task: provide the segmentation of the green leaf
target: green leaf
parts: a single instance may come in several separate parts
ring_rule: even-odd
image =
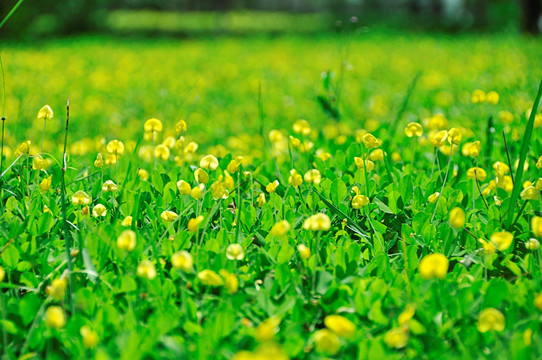
[[[330,188],[330,197],[333,203],[338,206],[343,200],[345,197],[347,193],[347,188],[345,184],[341,179],[338,178],[334,180],[333,181]]]

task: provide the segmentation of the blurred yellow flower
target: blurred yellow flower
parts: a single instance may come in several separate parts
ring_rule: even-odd
[[[320,329],[315,332],[313,336],[315,347],[317,352],[331,356],[337,354],[339,351],[341,346],[339,338],[335,333],[327,329]]]
[[[463,135],[462,131],[460,129],[456,128],[451,128],[448,132],[447,141],[451,144],[459,145],[462,139]]]
[[[408,328],[404,327],[400,327],[396,328],[393,328],[386,332],[384,336],[384,341],[389,348],[393,348],[400,349],[405,347],[408,343],[409,337],[409,333]]]
[[[200,161],[200,166],[202,169],[211,170],[213,171],[217,169],[219,165],[218,159],[215,156],[211,155],[205,155]]]
[[[85,348],[90,349],[96,347],[99,341],[99,338],[97,333],[88,326],[86,325],[85,325],[80,328],[80,334],[83,340],[83,344]]]
[[[198,278],[201,282],[203,285],[216,287],[221,286],[225,283],[224,282],[222,278],[215,272],[212,270],[206,269],[198,273]]]
[[[47,326],[47,327],[59,329],[63,328],[66,324],[66,318],[64,312],[62,308],[58,306],[49,306],[45,313],[45,322]]]
[[[359,195],[355,195],[352,200],[352,207],[355,209],[359,209],[369,204],[370,200],[367,196],[358,194]]]
[[[481,238],[477,240],[482,244],[484,254],[489,255],[493,254],[496,250],[496,246],[491,242]]]
[[[413,317],[415,314],[415,306],[412,304],[408,304],[405,308],[403,312],[398,316],[398,321],[399,325],[407,325]]]
[[[487,98],[486,94],[483,90],[477,89],[475,91],[474,89],[471,99],[472,103],[476,104],[485,102]]]
[[[161,132],[163,127],[162,123],[159,119],[153,118],[146,120],[144,124],[144,131],[147,132]]]
[[[434,253],[425,256],[419,263],[419,272],[423,279],[428,279],[435,278],[444,279],[448,271],[449,262],[447,258],[443,255],[438,253]]]
[[[202,184],[207,184],[209,180],[209,176],[205,170],[201,168],[199,168],[194,171],[194,176],[197,183]]]
[[[542,217],[537,216],[533,216],[531,220],[531,230],[535,237],[536,236],[538,238],[542,238]]]
[[[502,232],[497,232],[492,234],[490,238],[490,242],[494,244],[495,246],[499,251],[503,251],[509,248],[512,243],[514,238],[512,234],[508,232],[504,231]]]
[[[407,137],[415,137],[413,136],[419,137],[423,135],[423,128],[421,124],[416,122],[411,122],[405,127],[404,131]]]
[[[256,339],[260,342],[265,342],[273,339],[274,335],[279,332],[279,327],[281,319],[277,317],[271,317],[271,318],[264,320],[257,326],[255,334]]]
[[[287,234],[291,227],[288,221],[286,220],[282,220],[273,225],[273,226],[270,231],[270,234],[274,236],[282,236]]]
[[[475,158],[479,156],[480,151],[481,147],[480,141],[476,141],[474,142],[468,142],[463,145],[461,151],[463,156],[470,156]]]
[[[458,207],[456,207],[450,211],[449,220],[451,226],[454,228],[458,229],[464,226],[466,219],[465,213],[462,208]]]
[[[161,215],[162,220],[166,222],[170,222],[177,219],[178,218],[178,214],[174,212],[169,210],[166,210],[162,212]]]
[[[104,162],[103,155],[100,153],[98,153],[95,161],[94,162],[94,166],[98,168],[102,168],[104,164]]]
[[[183,180],[179,180],[176,184],[180,194],[185,195],[190,195],[190,194],[192,190],[190,184]]]
[[[97,204],[97,205],[93,207],[92,214],[95,217],[102,217],[106,216],[107,212],[107,211],[106,207],[102,204]]]
[[[52,119],[54,115],[53,111],[49,105],[46,105],[42,107],[38,112],[37,118],[40,120],[48,120]]]
[[[150,260],[142,260],[139,264],[137,268],[137,274],[138,276],[149,280],[153,280],[156,276],[157,274],[155,266]]]
[[[243,157],[241,156],[237,156],[237,157],[231,160],[227,167],[227,171],[231,173],[235,173],[240,170],[240,166],[242,163]]]
[[[0,268],[0,282],[2,282],[5,276],[5,271],[3,267],[1,265]]]
[[[319,185],[321,181],[321,175],[319,170],[315,169],[310,169],[312,170],[308,170],[304,175],[304,180],[309,183],[311,184],[314,183],[314,185]]]
[[[175,269],[179,269],[186,272],[191,271],[193,266],[193,259],[191,255],[191,254],[184,250],[183,250],[173,254],[171,259],[172,265]]]
[[[432,204],[435,203],[440,195],[440,193],[438,192],[436,192],[432,194],[428,197],[428,202]]]
[[[305,136],[310,134],[311,130],[310,125],[306,120],[300,119],[293,124],[293,129],[294,133],[299,134],[305,135]]]
[[[542,293],[539,293],[535,295],[534,302],[535,307],[540,311],[542,311]]]
[[[121,141],[117,140],[112,140],[107,144],[106,148],[107,152],[114,155],[119,156],[123,155],[125,150],[124,144]]]
[[[532,186],[528,186],[530,187],[525,188],[520,194],[522,200],[535,200],[539,199],[540,195],[540,190],[539,190]]]
[[[117,191],[117,185],[111,180],[107,180],[102,186],[102,191],[105,192],[113,192]]]
[[[279,181],[277,180],[272,181],[274,182],[269,183],[266,187],[266,191],[269,193],[274,193],[278,187],[279,185]]]
[[[308,218],[304,221],[303,227],[305,230],[320,231],[326,231],[330,229],[331,223],[330,219],[327,215],[322,213],[318,213],[318,214],[313,215]]]
[[[244,257],[244,250],[241,244],[235,243],[228,245],[226,252],[226,255],[229,260],[242,260]]]
[[[505,326],[505,319],[503,314],[499,310],[492,308],[486,308],[479,314],[478,318],[477,327],[480,332],[484,333],[488,331],[495,331],[499,332],[504,330]]]
[[[190,232],[195,232],[198,230],[201,223],[204,219],[204,216],[200,215],[199,217],[193,218],[188,221],[187,227]]]
[[[365,146],[367,149],[371,149],[379,147],[382,143],[383,142],[375,137],[375,136],[370,133],[366,133],[366,134],[362,136],[362,141]]]
[[[43,193],[48,192],[46,191],[50,190],[52,182],[52,175],[50,175],[42,180],[40,183],[40,188]]]
[[[127,216],[122,220],[121,225],[125,227],[128,227],[132,225],[132,216]]]
[[[204,184],[199,184],[199,185],[195,187],[191,190],[190,195],[192,198],[197,200],[202,198],[203,196],[203,192],[205,187]]]
[[[176,124],[175,129],[177,134],[179,135],[187,131],[187,124],[185,120],[182,119]]]
[[[498,104],[499,100],[499,94],[495,91],[491,91],[489,92],[488,92],[486,97],[486,101],[491,104]]]
[[[483,169],[479,167],[473,167],[467,170],[467,178],[471,179],[475,179],[479,181],[484,181],[487,177],[487,172]]]
[[[262,207],[266,202],[266,200],[265,193],[260,193],[257,197],[256,202],[257,200],[258,207]]]
[[[441,131],[434,133],[431,135],[430,136],[430,140],[431,144],[435,147],[438,147],[442,145],[447,140],[448,136],[448,131],[444,130],[441,130]]]
[[[290,175],[288,181],[290,186],[296,187],[300,186],[302,184],[303,180],[300,174],[299,175],[295,169],[291,169],[293,170],[290,170]]]
[[[63,278],[59,278],[61,279],[56,279],[52,281],[50,285],[48,286],[47,287],[45,291],[47,295],[51,297],[57,301],[62,301],[65,295],[67,286],[68,284],[67,280]]]
[[[132,251],[135,248],[136,244],[136,234],[134,231],[130,230],[124,230],[119,236],[117,240],[117,247],[122,250],[128,251]]]
[[[71,198],[71,201],[73,205],[86,205],[90,204],[91,200],[89,195],[83,191],[79,190],[73,194]]]
[[[311,256],[311,252],[309,248],[303,244],[299,244],[297,247],[298,250],[301,258],[303,259],[307,259]]]
[[[48,165],[47,161],[42,158],[40,154],[33,156],[32,167],[33,170],[43,170],[47,168],[48,166]]]
[[[329,315],[324,318],[324,322],[325,326],[339,336],[345,338],[349,338],[353,337],[356,331],[356,327],[353,322],[346,318],[340,315]]]
[[[540,244],[538,240],[533,238],[528,239],[530,240],[525,241],[525,245],[526,249],[533,251],[538,249],[540,248]]]

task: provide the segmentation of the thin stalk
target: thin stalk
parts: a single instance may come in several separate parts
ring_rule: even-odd
[[[513,186],[515,182],[514,179],[514,175],[512,169],[513,169],[510,157],[509,149],[507,143],[505,134],[504,129],[502,132],[504,143],[506,153],[507,157],[508,165],[510,170],[510,174],[512,181]]]
[[[441,189],[440,194],[437,198],[434,210],[431,218],[431,222],[433,221],[437,210],[439,201],[441,197],[442,196],[443,196],[444,187],[445,187],[449,172],[451,163],[452,162],[453,148],[453,144],[451,144],[449,158],[447,168],[444,179]]]
[[[73,302],[73,274],[72,276],[73,268],[70,247],[69,233],[68,226],[66,204],[66,196],[65,173],[67,169],[67,159],[66,154],[68,134],[69,124],[69,105],[70,101],[68,100],[66,108],[67,112],[66,124],[65,133],[63,155],[63,166],[61,170],[61,203],[63,218],[63,223],[65,243],[65,247],[67,260],[68,274],[68,304],[71,306],[72,316],[75,312],[75,308]]]
[[[15,12],[20,5],[21,5],[24,0],[19,0],[10,11],[2,21],[0,24],[0,28],[4,27],[3,26],[7,21]]]
[[[46,128],[46,120],[44,119],[43,129],[42,136],[41,147],[40,154],[44,153],[43,152],[44,141]]]

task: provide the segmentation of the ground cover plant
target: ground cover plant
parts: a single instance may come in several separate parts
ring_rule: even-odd
[[[541,318],[542,294],[540,263],[542,164],[542,115],[539,111],[542,47],[539,41],[510,35],[486,36],[399,36],[362,29],[353,33],[312,37],[247,38],[241,43],[234,38],[123,40],[107,37],[78,37],[33,44],[6,43],[3,48],[2,161],[0,168],[0,344],[4,358],[191,359],[218,359],[539,358],[542,354]]]

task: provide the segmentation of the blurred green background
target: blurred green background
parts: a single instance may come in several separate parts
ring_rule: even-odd
[[[146,0],[73,0],[67,1],[42,0],[23,2],[17,13],[1,31],[4,36],[41,36],[49,34],[70,34],[89,31],[142,32],[163,32],[184,35],[227,33],[241,34],[257,32],[279,33],[284,32],[318,32],[335,30],[338,24],[356,16],[360,26],[382,25],[414,30],[443,30],[447,31],[468,30],[522,30],[534,33],[539,32],[542,1],[538,0],[172,0],[168,1]],[[19,0],[2,0],[0,4],[0,17],[4,17]]]

